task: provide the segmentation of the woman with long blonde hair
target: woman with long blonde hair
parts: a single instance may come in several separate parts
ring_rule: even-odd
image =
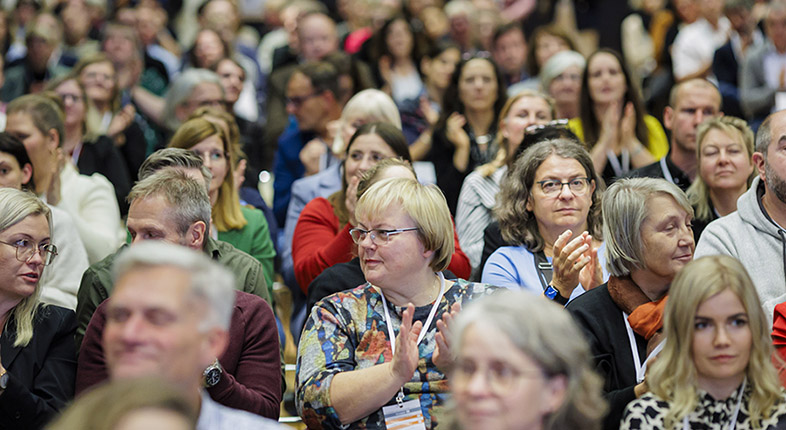
[[[750,277],[740,262],[732,257],[718,255],[701,258],[686,265],[673,281],[664,313],[664,331],[666,339],[662,350],[652,365],[646,378],[650,392],[627,405],[621,429],[691,429],[695,428],[718,429],[782,429],[786,424],[786,394],[780,384],[771,359],[773,351],[769,333],[769,325]]]

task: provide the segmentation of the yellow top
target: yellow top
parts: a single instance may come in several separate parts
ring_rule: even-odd
[[[669,143],[664,130],[659,121],[654,117],[650,115],[645,115],[644,120],[648,133],[649,145],[647,149],[656,160],[660,159],[668,153],[669,147]],[[568,128],[584,143],[583,125],[580,118],[574,118],[569,120]]]

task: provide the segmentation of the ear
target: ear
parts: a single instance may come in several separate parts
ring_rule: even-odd
[[[531,194],[527,199],[526,203],[525,204],[525,210],[531,212],[533,211],[532,198]]]
[[[28,184],[32,177],[33,173],[33,168],[31,164],[30,163],[26,163],[21,169],[22,173],[22,185]]]
[[[181,105],[176,106],[174,112],[175,116],[179,121],[184,122],[186,121],[188,114],[185,105],[181,104]]]
[[[193,249],[197,250],[201,250],[204,244],[207,227],[205,223],[201,221],[199,221],[192,223],[186,234],[186,246]]]
[[[55,128],[49,130],[46,134],[49,141],[48,145],[51,152],[55,152],[60,145],[60,136]]]
[[[762,153],[757,151],[753,153],[752,158],[753,163],[758,171],[760,179],[764,182],[766,180],[765,167],[765,158]]]
[[[664,108],[664,114],[663,118],[664,126],[666,129],[671,130],[673,125],[673,120],[675,112],[674,111],[672,107],[668,106]]]
[[[500,130],[500,134],[506,139],[509,139],[509,133],[505,126],[507,122],[508,121],[504,118],[503,118],[499,120],[499,123],[498,130]]]
[[[423,57],[421,60],[421,69],[422,73],[424,76],[429,74],[430,73],[429,69],[431,64],[432,59],[431,61],[428,57]]]
[[[567,377],[564,375],[557,375],[548,379],[545,384],[541,406],[543,415],[551,414],[557,411],[564,402],[567,394]]]

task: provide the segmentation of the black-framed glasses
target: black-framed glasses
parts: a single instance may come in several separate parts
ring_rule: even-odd
[[[302,96],[288,97],[286,99],[286,105],[291,104],[296,107],[299,107],[309,99],[322,94],[318,92],[314,92],[307,95]]]
[[[54,259],[58,254],[56,245],[50,244],[45,244],[39,243],[36,247],[31,241],[22,239],[14,243],[0,241],[0,244],[3,244],[14,247],[16,251],[16,257],[18,261],[28,263],[35,253],[39,253],[41,256],[45,266],[51,264]]]
[[[569,123],[569,119],[559,119],[553,120],[548,122],[544,124],[534,124],[529,126],[525,128],[525,133],[529,134],[548,128],[567,128]]]
[[[556,196],[562,191],[563,187],[567,185],[570,191],[575,195],[583,195],[589,187],[591,179],[586,177],[577,177],[565,182],[557,180],[545,180],[537,182],[540,186],[543,193],[547,196]]]
[[[358,228],[352,228],[349,232],[353,240],[356,244],[361,244],[367,236],[370,236],[372,242],[377,245],[384,245],[389,242],[390,236],[402,233],[402,232],[419,230],[416,226],[410,228],[406,228],[390,230],[380,229],[365,230]]]

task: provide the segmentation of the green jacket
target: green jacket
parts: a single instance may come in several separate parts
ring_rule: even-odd
[[[123,245],[122,247],[102,260],[90,266],[83,275],[77,296],[78,301],[76,311],[78,325],[76,335],[77,347],[80,347],[88,324],[96,308],[111,295],[114,286],[112,279],[111,270],[116,257],[130,245]],[[262,266],[256,259],[227,243],[207,237],[204,251],[215,261],[219,262],[234,274],[236,281],[235,289],[256,295],[264,299],[272,306]]]
[[[267,222],[263,212],[257,209],[241,206],[242,213],[247,222],[246,226],[240,229],[236,229],[223,232],[219,230],[218,235],[219,240],[231,244],[236,248],[247,253],[258,260],[263,266],[264,273],[268,288],[268,293],[272,295],[272,289],[274,278],[274,261],[276,254],[275,248],[271,239]]]

